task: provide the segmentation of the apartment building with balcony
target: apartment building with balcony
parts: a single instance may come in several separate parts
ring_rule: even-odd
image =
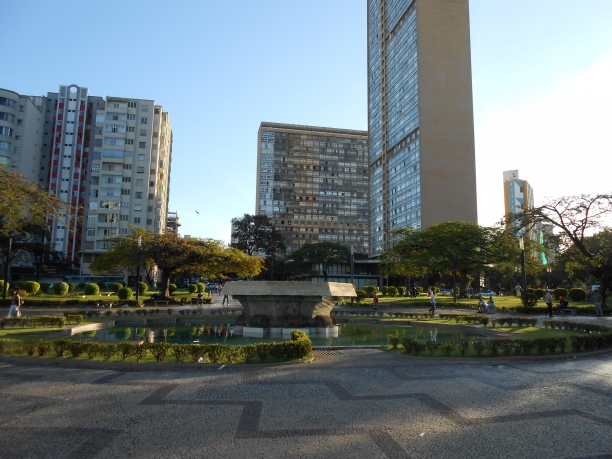
[[[91,263],[97,255],[104,253],[110,246],[109,237],[129,234],[132,227],[140,227],[155,233],[160,233],[166,229],[168,210],[171,159],[172,151],[172,130],[169,113],[153,100],[110,97],[97,101],[92,131],[93,135],[90,160],[90,176],[83,237],[81,273],[89,275]]]
[[[13,91],[0,88],[0,163],[31,180],[37,182],[39,181],[39,164],[45,153],[43,149],[43,134],[45,118],[43,110],[46,104],[46,98],[41,96],[31,96],[21,95]]]

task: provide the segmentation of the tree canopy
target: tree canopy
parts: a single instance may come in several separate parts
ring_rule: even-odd
[[[517,232],[542,223],[550,225],[556,228],[560,246],[559,250],[563,255],[562,259],[570,262],[565,269],[571,271],[581,268],[598,279],[602,287],[601,292],[605,299],[605,292],[612,284],[612,245],[610,229],[605,226],[612,213],[612,194],[585,195],[567,196],[549,199],[542,205],[514,214],[507,215],[508,224]]]
[[[18,235],[29,236],[47,228],[47,219],[51,218],[63,221],[68,228],[69,224],[71,205],[63,202],[47,192],[40,189],[36,183],[29,180],[17,173],[12,172],[3,165],[0,165],[0,236],[13,237]]]
[[[486,227],[470,222],[444,222],[420,231],[409,228],[402,228],[394,233],[402,237],[398,243],[381,255],[382,268],[390,273],[410,278],[419,277],[426,272],[448,273],[454,270],[460,273],[462,278],[466,279],[469,271],[476,270],[503,269],[504,264],[515,265],[520,258],[520,249],[516,238],[511,231],[503,227]],[[538,263],[534,258],[527,263]],[[529,242],[526,241],[528,252],[530,249]]]
[[[324,280],[327,281],[329,267],[335,264],[344,264],[350,262],[350,249],[340,244],[329,242],[321,242],[317,243],[304,244],[300,249],[294,251],[287,257],[299,263],[309,263],[321,265],[323,272]]]
[[[286,248],[281,233],[275,229],[273,223],[270,218],[264,215],[256,215],[244,214],[244,217],[233,220],[233,230],[231,236],[236,242],[231,245],[249,255],[256,255],[261,251],[267,255],[274,254],[279,251],[284,251]]]
[[[169,284],[171,275],[184,271],[197,274],[203,277],[218,278],[230,273],[236,274],[240,277],[247,277],[259,274],[263,266],[263,260],[256,256],[249,256],[234,248],[225,247],[220,240],[192,238],[188,239],[180,238],[174,233],[153,234],[140,229],[135,229],[131,235],[112,239],[113,245],[106,253],[95,260],[92,264],[92,270],[97,273],[107,273],[126,268],[134,268],[138,263],[156,265],[161,273],[161,291],[163,296],[169,297]],[[141,239],[141,246],[137,247],[139,235]]]

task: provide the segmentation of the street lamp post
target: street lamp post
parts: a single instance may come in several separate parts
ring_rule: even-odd
[[[12,244],[12,238],[9,238],[8,243],[8,245],[4,262],[3,271],[3,280],[4,280],[2,296],[3,300],[7,299],[6,298],[8,287],[8,269],[11,252]]]
[[[549,266],[548,265],[546,269],[547,273],[547,288],[549,289],[551,288],[550,279],[550,274],[552,270],[553,269]]]
[[[136,291],[136,300],[138,306],[139,304],[139,295],[140,273],[140,251],[141,247],[142,237],[141,235],[138,236],[137,249],[137,269],[136,276],[137,274]]]
[[[457,258],[457,253],[453,251],[453,289],[454,303],[457,303],[456,279]]]
[[[351,243],[350,265],[351,277],[351,283],[354,287],[354,247]],[[351,297],[351,305],[353,305],[354,299],[355,298]]]
[[[526,279],[525,260],[524,241],[523,237],[519,237],[519,244],[521,251],[521,262],[522,284],[522,301],[524,306],[527,306],[526,295]]]

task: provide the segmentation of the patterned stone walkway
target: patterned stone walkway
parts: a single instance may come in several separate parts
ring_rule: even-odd
[[[70,368],[0,363],[0,457],[9,458],[293,458],[612,458],[612,356],[580,360],[502,363],[489,361],[461,364],[432,359],[412,358],[378,350],[316,351],[314,363],[288,366],[237,366],[221,370],[208,366],[189,367],[179,371],[169,370],[126,372]]]

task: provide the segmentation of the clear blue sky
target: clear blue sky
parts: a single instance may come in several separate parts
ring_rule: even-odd
[[[170,211],[178,211],[183,225],[180,233],[229,241],[231,218],[255,211],[256,139],[259,122],[266,121],[367,130],[366,43],[366,4],[364,0],[254,1],[217,2],[209,1],[27,1],[3,3],[3,34],[1,86],[24,94],[43,95],[63,84],[77,84],[88,87],[93,95],[154,99],[170,113],[174,134]],[[515,169],[534,186],[537,201],[548,195],[610,191],[612,104],[612,0],[471,0],[471,34],[480,224],[492,224],[503,215],[502,170]]]

